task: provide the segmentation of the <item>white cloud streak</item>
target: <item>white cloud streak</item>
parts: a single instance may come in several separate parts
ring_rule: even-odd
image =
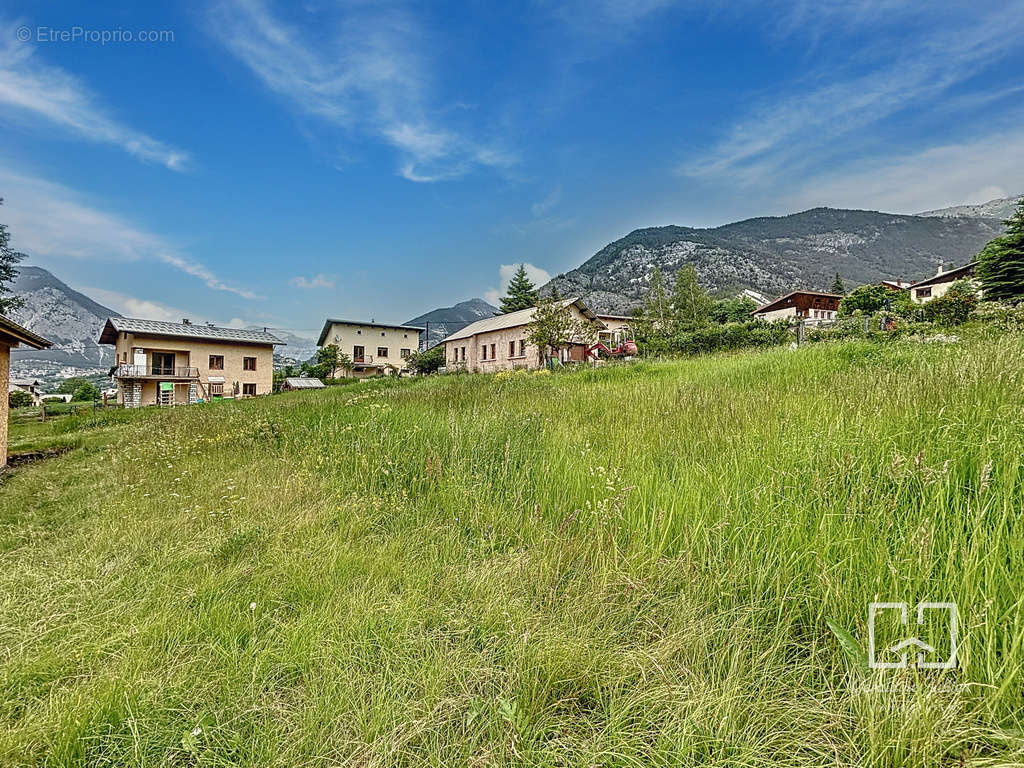
[[[3,215],[18,249],[32,256],[70,257],[93,260],[97,263],[145,259],[162,263],[200,280],[209,288],[234,294],[246,299],[262,298],[251,291],[226,283],[206,267],[182,253],[159,236],[138,228],[117,216],[82,204],[72,190],[58,184],[0,169],[0,193],[4,198]]]
[[[463,176],[477,166],[504,168],[516,162],[515,155],[498,147],[492,147],[439,124],[429,105],[428,66],[419,52],[422,32],[410,13],[381,3],[348,5],[341,19],[309,18],[305,27],[283,22],[263,0],[221,0],[210,13],[216,28],[224,34],[217,38],[263,82],[265,86],[301,111],[334,126],[386,142],[399,153],[398,174],[413,182],[431,182]]]
[[[834,71],[820,71],[763,100],[763,104],[734,123],[723,140],[678,167],[679,175],[708,178],[722,177],[738,183],[760,183],[782,172],[794,172],[850,148],[840,140],[918,104],[932,104],[951,88],[976,76],[1014,50],[1024,28],[1024,3],[1016,0],[986,13],[974,13],[974,23],[944,24],[918,34],[897,53],[886,46],[851,58],[851,63],[868,73],[839,75]],[[855,12],[860,6],[853,3],[847,13]]]
[[[15,25],[0,21],[0,104],[15,115],[45,122],[89,141],[114,145],[140,160],[159,164],[175,171],[187,170],[190,162],[188,154],[120,123],[97,104],[94,96],[80,80],[58,67],[47,65],[39,60],[36,50],[30,44],[16,41]]]

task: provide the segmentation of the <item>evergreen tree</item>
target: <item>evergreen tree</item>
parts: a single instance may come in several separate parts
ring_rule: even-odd
[[[1024,200],[1021,200],[1014,214],[1004,222],[1007,227],[1007,233],[989,242],[978,256],[977,274],[986,300],[1016,302],[1024,300]]]
[[[525,266],[521,264],[509,284],[507,295],[501,299],[500,304],[501,313],[506,314],[536,306],[539,298],[539,293],[536,287],[526,274]]]
[[[844,283],[839,273],[837,272],[834,280],[831,286],[831,293],[839,295],[845,295],[846,291]]]
[[[698,284],[696,270],[692,265],[688,265],[678,270],[672,297],[672,309],[674,330],[680,332],[689,332],[707,325],[712,306],[712,301],[704,289]]]
[[[24,259],[24,255],[11,249],[9,245],[10,236],[6,226],[0,223],[0,314],[6,314],[13,310],[20,308],[24,303],[22,298],[11,295],[10,283],[14,280],[17,275],[16,265]],[[0,198],[0,206],[4,200]]]

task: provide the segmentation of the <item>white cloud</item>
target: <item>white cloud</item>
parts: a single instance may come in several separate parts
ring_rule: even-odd
[[[786,85],[761,99],[761,105],[734,122],[724,138],[678,166],[680,175],[720,178],[742,183],[777,181],[778,174],[804,171],[810,163],[820,163],[851,149],[848,137],[899,112],[924,104],[931,106],[952,87],[974,77],[1015,50],[1024,28],[1024,2],[1011,0],[970,15],[971,22],[947,23],[921,30],[899,49],[880,44],[850,57],[845,68],[811,72],[799,82]],[[871,2],[852,5],[845,17],[877,6]],[[792,11],[797,19],[804,4],[796,3]]]
[[[487,145],[456,130],[438,125],[437,111],[429,108],[428,66],[420,53],[422,30],[409,13],[383,3],[356,3],[347,5],[341,18],[313,17],[307,5],[307,28],[284,22],[263,0],[220,0],[211,13],[219,34],[218,39],[272,91],[300,109],[330,125],[380,139],[394,147],[402,158],[397,172],[410,181],[427,182],[460,177],[476,166],[505,167],[516,161],[512,153]]]
[[[531,205],[531,212],[535,218],[541,218],[552,209],[561,201],[562,193],[562,185],[558,184],[540,201],[536,202]]]
[[[176,171],[185,170],[190,162],[188,154],[120,123],[97,104],[94,95],[79,79],[59,68],[42,63],[31,45],[17,41],[15,25],[0,21],[0,103],[8,113],[46,121],[90,141],[115,145],[141,160],[157,163]]]
[[[487,290],[484,295],[484,299],[491,304],[496,306],[500,304],[500,299],[506,295],[509,284],[519,268],[521,264],[502,264],[499,269],[500,283],[498,288]],[[530,263],[523,263],[527,276],[538,288],[550,281],[552,276],[545,270]]]
[[[296,276],[290,279],[290,284],[301,289],[334,288],[335,284],[334,278],[323,273],[319,273],[311,278],[307,278],[303,276]]]
[[[179,322],[184,318],[189,318],[198,322],[204,322],[203,318],[182,309],[174,308],[162,303],[139,298],[104,288],[88,287],[83,287],[82,291],[97,301],[127,317],[131,317],[172,322]]]
[[[85,205],[72,190],[58,184],[0,169],[0,185],[5,197],[3,214],[17,249],[32,255],[87,259],[100,263],[116,260],[132,261],[142,259],[157,261],[198,279],[211,289],[232,293],[246,299],[262,298],[254,292],[226,283],[206,267],[183,254],[159,236],[138,228],[117,216]]]
[[[911,213],[962,204],[974,204],[1024,192],[1024,128],[991,135],[965,142],[932,147],[910,156],[880,160],[868,165],[862,163],[807,180],[790,199],[790,206],[801,208],[823,205],[858,208],[868,207],[884,211]]]

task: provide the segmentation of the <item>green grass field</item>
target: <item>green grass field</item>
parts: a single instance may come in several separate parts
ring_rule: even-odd
[[[1024,338],[1004,335],[951,344],[857,342],[505,379],[470,375],[388,382],[175,409],[76,417],[14,436],[14,448],[69,446],[66,455],[20,467],[0,483],[0,764],[130,766],[523,766],[910,766],[1019,765],[1024,761]],[[857,644],[866,644],[869,601],[955,600],[960,612],[957,670],[864,670]]]

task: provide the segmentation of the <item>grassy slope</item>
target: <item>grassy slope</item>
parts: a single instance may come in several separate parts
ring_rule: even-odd
[[[109,415],[79,431],[41,439],[78,445],[72,454],[18,470],[0,488],[0,763],[159,765],[486,765],[932,765],[969,759],[1021,759],[1024,547],[1024,339],[1014,338],[950,346],[906,343],[883,348],[858,343],[523,378],[447,377],[392,387],[371,385],[169,411]],[[953,674],[861,673],[844,654],[827,620],[865,638],[868,601],[956,599],[961,611],[961,668]]]

